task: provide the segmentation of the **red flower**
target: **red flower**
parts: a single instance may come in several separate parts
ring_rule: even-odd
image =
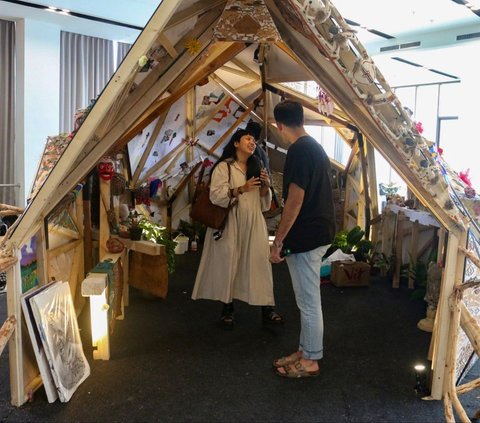
[[[415,126],[419,134],[422,134],[424,130],[423,127],[422,123],[420,122],[415,122]]]
[[[467,171],[461,171],[459,174],[460,179],[469,187],[472,187],[472,184],[469,177],[469,173],[470,169],[465,170]]]

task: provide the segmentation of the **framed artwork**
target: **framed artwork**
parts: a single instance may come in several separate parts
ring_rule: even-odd
[[[24,293],[35,287],[39,285],[37,251],[38,239],[38,235],[33,235],[27,243],[22,246],[21,251],[20,265],[21,273],[22,289],[22,293]]]

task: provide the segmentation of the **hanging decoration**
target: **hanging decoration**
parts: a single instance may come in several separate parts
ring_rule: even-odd
[[[200,51],[202,46],[199,40],[195,38],[190,38],[192,39],[187,40],[185,44],[185,47],[188,52],[192,55],[198,54]]]
[[[115,172],[114,168],[114,164],[113,160],[109,157],[105,156],[101,160],[98,165],[98,170],[99,176],[102,180],[106,181],[110,181],[113,177]]]
[[[149,58],[148,57],[144,55],[145,56],[141,56],[138,61],[138,65],[140,68],[139,72],[146,72],[150,70],[153,66],[153,64],[154,60]]]
[[[317,105],[319,112],[328,116],[333,113],[334,109],[334,104],[330,96],[320,87],[318,87],[318,93],[317,95],[318,105]]]

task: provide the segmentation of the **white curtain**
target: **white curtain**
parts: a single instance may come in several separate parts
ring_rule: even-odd
[[[14,187],[15,181],[14,155],[15,137],[14,125],[15,103],[15,22],[0,20],[0,203],[15,205],[15,196],[16,192]]]
[[[116,64],[115,68],[118,68],[131,47],[132,45],[130,44],[118,42],[117,45],[117,55]]]
[[[61,38],[60,81],[60,132],[70,132],[73,128],[73,120],[75,112],[79,109],[87,107],[91,101],[98,97],[114,73],[113,41],[62,31]]]

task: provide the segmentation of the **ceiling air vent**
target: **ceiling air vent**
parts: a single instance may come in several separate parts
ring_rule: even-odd
[[[397,50],[401,47],[398,45],[391,45],[393,46],[382,47],[380,48],[380,52],[390,51],[395,50]]]
[[[404,44],[388,46],[380,48],[380,52],[384,52],[389,51],[404,49],[418,47],[421,45],[421,42],[419,41],[415,42],[405,43]]]
[[[456,38],[457,41],[472,39],[476,38],[480,38],[480,32],[476,32],[478,33],[474,33],[459,35]]]
[[[400,49],[410,48],[415,47],[419,47],[421,44],[421,42],[419,41],[415,42],[413,42],[402,44],[400,45]]]

